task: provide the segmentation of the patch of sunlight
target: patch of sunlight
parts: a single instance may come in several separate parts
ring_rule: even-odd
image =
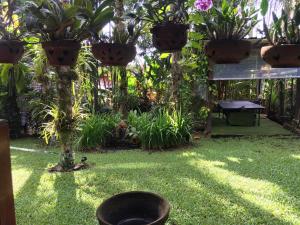
[[[158,163],[139,163],[133,162],[135,163],[121,163],[115,164],[117,163],[109,164],[101,166],[101,168],[106,169],[145,169],[156,168],[161,165]]]
[[[48,211],[48,212],[54,209],[55,208],[55,204],[52,203],[55,202],[56,202],[58,197],[58,196],[55,185],[55,181],[60,174],[50,174],[47,172],[46,172],[41,175],[41,176],[38,184],[35,185],[38,185],[36,193],[36,195],[42,204],[43,211]]]
[[[204,183],[199,183],[197,180],[189,178],[181,178],[180,180],[182,184],[186,186],[185,190],[185,194],[192,196],[196,199],[198,198],[197,195],[199,195],[199,199],[205,199],[210,202],[206,202],[206,204],[208,204],[212,205],[212,207],[216,206],[217,207],[222,207],[223,214],[230,215],[233,213],[237,214],[238,213],[244,213],[247,211],[244,206],[234,202],[230,196],[217,193],[217,191],[219,191],[216,187],[212,188],[209,183],[203,184]]]
[[[181,155],[184,157],[191,157],[198,156],[198,153],[194,152],[183,152]]]
[[[31,170],[21,169],[13,169],[12,172],[13,183],[13,187],[15,195],[18,194],[19,191],[22,190],[23,187],[27,181],[30,176],[31,176],[32,172]]]
[[[15,150],[29,152],[41,152],[39,150],[26,148],[22,148],[11,146],[10,148],[11,150]]]
[[[291,156],[296,159],[300,159],[300,155],[298,155],[292,154]]]
[[[290,197],[279,186],[271,182],[264,180],[256,179],[242,176],[235,172],[222,168],[219,161],[195,160],[190,160],[189,164],[201,171],[204,171],[208,174],[217,182],[225,185],[229,185],[237,195],[251,203],[272,214],[276,217],[289,223],[296,224],[300,224],[300,216],[297,210],[291,205],[283,203],[284,201]]]
[[[228,160],[233,162],[240,163],[240,161],[241,159],[234,157],[227,157]]]

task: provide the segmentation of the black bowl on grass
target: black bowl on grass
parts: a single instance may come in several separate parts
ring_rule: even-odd
[[[116,195],[108,199],[101,204],[97,211],[97,217],[100,225],[164,225],[168,218],[170,210],[170,206],[168,201],[158,195],[152,193],[144,192],[129,192]]]

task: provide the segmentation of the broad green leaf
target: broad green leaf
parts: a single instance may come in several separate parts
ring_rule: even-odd
[[[269,6],[268,0],[262,0],[261,3],[260,7],[261,11],[261,14],[264,16],[267,14]]]

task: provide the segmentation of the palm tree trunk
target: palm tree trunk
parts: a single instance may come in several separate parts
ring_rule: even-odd
[[[74,159],[72,147],[73,122],[72,111],[72,82],[71,67],[58,67],[57,70],[57,87],[58,97],[59,119],[56,125],[57,130],[59,134],[60,141],[62,148],[62,152],[61,156],[60,165],[64,170],[68,170],[74,168]]]

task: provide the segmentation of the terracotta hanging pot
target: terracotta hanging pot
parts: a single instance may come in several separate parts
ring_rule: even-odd
[[[205,48],[205,53],[208,58],[213,62],[217,64],[236,64],[240,63],[240,61],[250,56],[251,48],[251,42],[243,40],[213,40],[208,42]]]
[[[106,66],[127,66],[129,62],[130,62],[135,59],[136,53],[136,49],[134,45],[128,44],[108,43],[97,43],[92,46],[92,50],[94,57],[101,61],[102,64]]]
[[[58,41],[54,41],[44,42],[43,41],[42,46],[45,51],[50,65],[55,66],[71,66],[75,65],[76,62],[78,57],[80,48],[81,48],[81,44],[79,42],[72,40],[60,40]]]
[[[164,53],[170,53],[180,51],[186,45],[187,41],[187,30],[189,29],[189,25],[184,24],[180,24],[169,23],[165,24],[159,24],[153,27],[151,30],[153,42],[154,47],[158,49],[160,52]]]
[[[24,53],[24,42],[19,41],[15,40],[0,40],[0,63],[4,63],[15,64],[21,59]]]
[[[265,62],[269,64],[274,68],[287,68],[300,67],[300,45],[296,44],[295,45],[291,44],[287,45],[283,45],[273,46],[274,45],[266,46],[261,48],[261,56]]]

